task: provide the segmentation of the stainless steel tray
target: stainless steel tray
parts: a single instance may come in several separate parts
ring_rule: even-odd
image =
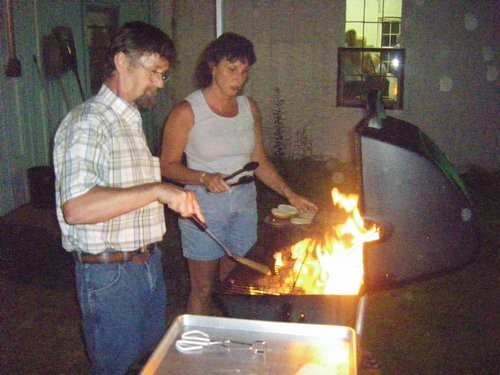
[[[263,321],[190,315],[182,315],[176,318],[140,373],[146,375],[154,374],[159,375],[222,375],[227,374],[250,375],[321,375],[326,374],[357,375],[356,334],[352,328],[344,326]],[[213,341],[228,339],[245,342],[265,341],[267,349],[265,354],[256,354],[247,347],[238,347],[208,346],[199,351],[182,353],[176,349],[175,343],[184,332],[197,329],[207,333]]]

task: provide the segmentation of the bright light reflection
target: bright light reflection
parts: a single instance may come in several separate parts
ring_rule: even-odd
[[[393,58],[391,62],[391,64],[394,69],[398,69],[398,68],[400,64],[400,62],[398,58]]]
[[[344,341],[331,339],[329,340],[319,340],[310,345],[306,343],[291,343],[290,350],[296,360],[298,358],[305,363],[296,374],[310,374],[314,373],[320,375],[324,374],[349,375],[353,359],[349,344]]]

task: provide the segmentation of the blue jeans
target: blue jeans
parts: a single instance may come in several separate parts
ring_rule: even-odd
[[[82,314],[82,323],[87,352],[91,363],[90,374],[101,374],[105,375],[124,374],[131,365],[146,354],[157,344],[166,331],[166,305],[167,297],[160,250],[157,246],[148,262],[141,265],[130,262],[107,264],[91,264],[76,262],[75,270],[77,294]]]
[[[235,254],[241,256],[245,255],[257,240],[257,226],[256,187],[253,182],[248,184],[235,186],[225,193],[217,194],[207,192],[204,186],[196,185],[189,185],[185,187],[194,191],[200,205],[209,230]],[[225,255],[224,250],[205,233],[189,220],[180,218],[179,222],[184,256],[189,259],[200,260],[213,260],[218,259]]]

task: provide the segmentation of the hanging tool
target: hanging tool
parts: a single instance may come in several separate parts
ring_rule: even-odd
[[[9,56],[5,73],[7,77],[21,77],[22,73],[21,63],[16,56],[16,47],[14,31],[14,25],[12,4],[11,0],[6,0],[7,20],[8,45],[9,49]]]
[[[50,106],[49,94],[47,82],[43,75],[42,74],[40,67],[39,67],[37,58],[35,54],[34,53],[32,57],[34,63],[36,67],[36,71],[42,87],[43,98],[46,109],[48,124],[49,122],[49,126],[54,126],[55,122],[53,117],[52,114]]]
[[[70,103],[65,89],[63,84],[62,77],[63,73],[69,69],[67,66],[64,70],[63,63],[63,59],[58,41],[54,34],[50,32],[50,34],[42,36],[42,66],[44,77],[48,80],[55,80],[60,90],[64,105],[64,112],[67,112],[70,108]]]
[[[82,100],[84,102],[85,98],[83,89],[78,72],[77,59],[72,30],[66,26],[53,27],[52,32],[58,41],[61,52],[62,59],[64,68],[68,68],[72,70],[77,80]]]

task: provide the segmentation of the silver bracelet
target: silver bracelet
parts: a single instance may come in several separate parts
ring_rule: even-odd
[[[204,184],[203,178],[207,175],[207,172],[203,172],[200,177],[200,184],[204,185],[202,184]]]

